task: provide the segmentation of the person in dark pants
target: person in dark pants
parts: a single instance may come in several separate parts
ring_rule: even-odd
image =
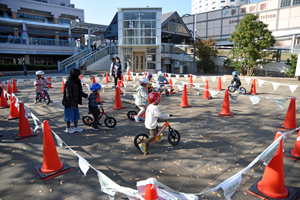
[[[115,81],[115,87],[116,87],[118,79],[122,80],[121,79],[122,71],[122,67],[121,62],[118,56],[117,58],[116,56],[115,61],[112,65],[111,67],[111,71],[110,74],[114,77]]]
[[[26,64],[23,60],[23,68],[24,74],[25,76],[29,76],[28,72],[27,74],[27,69]]]
[[[100,113],[100,111],[98,107],[98,104],[100,104],[100,102],[98,102],[98,95],[100,94],[101,86],[99,83],[95,83],[90,86],[90,90],[93,92],[89,95],[88,99],[89,101],[89,105],[88,103],[90,113],[92,114],[94,119],[92,127],[93,130],[99,130],[98,125],[98,120]]]
[[[87,98],[88,96],[87,94],[83,92],[81,83],[80,78],[81,71],[80,70],[76,68],[72,68],[70,72],[70,75],[65,85],[65,89],[64,91],[62,103],[65,107],[64,111],[64,116],[65,120],[67,123],[67,127],[65,131],[71,134],[75,132],[81,132],[84,130],[79,127],[78,126],[78,121],[80,118],[78,104],[82,105],[82,97]],[[74,122],[74,129],[70,128],[71,122]]]

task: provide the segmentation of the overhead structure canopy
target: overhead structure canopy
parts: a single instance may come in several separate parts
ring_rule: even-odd
[[[74,20],[72,21],[71,22],[70,27],[72,31],[72,33],[88,34],[88,28],[91,28],[91,34],[96,35],[103,35],[105,32],[108,26],[104,25],[88,23],[84,22],[78,22]]]

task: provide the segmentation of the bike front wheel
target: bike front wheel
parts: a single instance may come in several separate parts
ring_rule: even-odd
[[[138,113],[135,111],[130,111],[127,113],[127,117],[131,120],[136,120],[134,118]]]
[[[108,118],[105,118],[104,122],[106,126],[110,128],[114,128],[115,127],[117,123],[115,118],[111,117],[106,117]]]
[[[137,148],[140,149],[139,146],[140,143],[145,142],[145,140],[149,138],[149,136],[148,135],[144,133],[139,133],[141,134],[136,135],[134,139],[134,143]]]
[[[50,98],[49,94],[47,93],[45,93],[44,98],[44,102],[48,105],[49,105],[51,101]]]
[[[246,95],[246,89],[244,87],[240,87],[240,91],[242,95]]]
[[[169,143],[174,146],[178,145],[180,141],[181,137],[179,132],[176,130],[171,130],[173,131],[169,131],[168,138]]]
[[[93,124],[94,120],[92,117],[88,116],[84,116],[82,119],[83,123],[86,125],[91,126]]]
[[[236,89],[232,86],[228,86],[228,91],[233,93],[233,91],[234,93]]]
[[[165,92],[166,96],[169,96],[169,92],[168,89],[165,89]]]

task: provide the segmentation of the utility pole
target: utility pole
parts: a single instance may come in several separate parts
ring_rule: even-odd
[[[192,74],[194,74],[195,66],[195,48],[196,38],[197,24],[196,18],[197,14],[195,12],[194,19],[194,30],[193,34],[194,46],[194,50],[193,63]]]

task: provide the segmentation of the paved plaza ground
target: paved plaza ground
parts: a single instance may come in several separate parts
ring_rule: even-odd
[[[28,81],[18,84],[18,88],[21,92],[15,94],[41,121],[48,120],[50,126],[70,147],[87,160],[94,167],[102,172],[119,185],[136,189],[136,181],[145,180],[151,177],[155,178],[160,182],[178,191],[188,193],[199,193],[214,187],[244,168],[272,143],[278,126],[283,124],[290,100],[287,101],[282,111],[272,99],[262,98],[259,104],[253,105],[248,96],[239,96],[236,104],[230,100],[230,108],[235,117],[229,118],[218,117],[218,113],[221,109],[224,97],[224,91],[218,94],[217,98],[210,100],[199,99],[203,94],[203,89],[198,97],[192,88],[188,88],[188,99],[193,108],[181,109],[175,106],[180,104],[182,94],[176,85],[177,93],[168,97],[163,94],[159,107],[162,112],[175,115],[169,121],[172,127],[181,133],[181,142],[176,146],[170,145],[167,140],[167,130],[164,135],[161,143],[154,143],[149,146],[147,155],[143,155],[133,144],[133,140],[136,134],[143,132],[148,133],[143,123],[137,123],[128,119],[126,115],[129,110],[137,110],[134,105],[122,102],[127,109],[117,111],[110,109],[114,104],[114,92],[111,88],[105,87],[105,93],[101,92],[101,99],[106,102],[103,107],[109,115],[117,119],[117,127],[110,129],[104,126],[98,131],[94,131],[79,120],[79,126],[84,129],[83,133],[70,134],[63,132],[66,126],[62,103],[62,78],[56,78],[51,85],[55,88],[48,90],[53,102],[48,106],[43,103],[33,104],[35,95],[33,83]],[[78,159],[69,149],[57,147],[60,159],[68,163],[72,169],[68,172],[49,180],[43,181],[33,172],[33,167],[43,163],[43,136],[38,129],[39,136],[17,142],[12,135],[18,132],[18,120],[7,121],[5,117],[9,116],[9,109],[1,109],[0,114],[0,133],[6,137],[0,144],[0,199],[4,200],[15,199],[66,199],[71,200],[108,199],[108,195],[101,192],[97,175],[94,170],[90,169],[85,177],[78,167]],[[257,198],[248,193],[248,188],[262,176],[265,168],[261,160],[243,175],[242,182],[232,199],[236,200],[245,199],[253,200]],[[285,185],[296,188],[299,192],[298,199],[300,199],[300,162],[284,158]],[[293,97],[300,98],[300,87],[292,94],[288,86],[280,86],[275,92],[271,83],[266,82],[260,87],[256,83],[256,90],[259,96],[266,97]],[[291,79],[261,77],[261,79],[278,83],[300,85],[299,81]],[[200,196],[199,199],[225,199],[221,190]],[[293,147],[297,134],[296,132],[283,144],[285,150]],[[136,93],[130,81],[126,88],[126,99],[133,99],[132,94]],[[87,114],[87,100],[84,99],[80,111],[81,117]],[[210,89],[217,89],[217,83],[208,78]],[[125,195],[117,193],[115,200],[127,199]],[[229,85],[231,77],[229,75],[226,82],[222,84],[224,90]],[[251,87],[242,79],[242,85],[249,91]],[[181,84],[180,81],[189,82],[184,77],[180,77],[176,84]],[[204,84],[200,77],[194,82],[201,83],[202,89]],[[0,81],[8,80],[13,77],[0,77]],[[33,119],[29,118],[30,126],[34,128]],[[299,114],[297,114],[297,125],[300,125]],[[67,74],[53,74],[50,76],[62,76]],[[32,74],[27,79],[35,79]],[[24,75],[15,78],[25,79]],[[84,92],[88,93],[88,89],[84,88]],[[300,106],[296,104],[297,111]]]

